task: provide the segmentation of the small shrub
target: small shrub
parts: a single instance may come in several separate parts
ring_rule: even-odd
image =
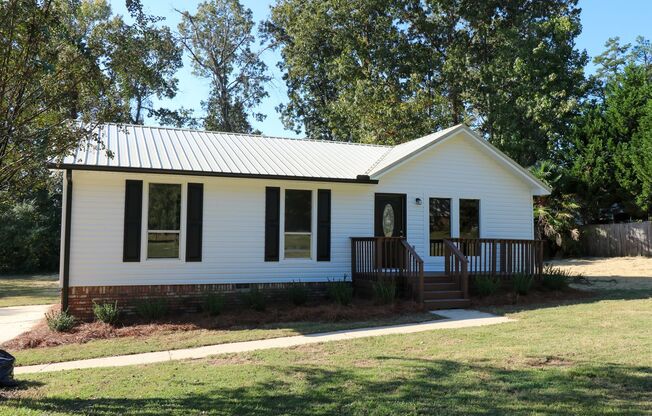
[[[390,304],[395,301],[397,288],[395,281],[386,279],[382,279],[378,281],[372,283],[373,296],[376,303],[381,304]]]
[[[66,332],[72,329],[76,323],[76,319],[70,314],[66,311],[62,311],[56,312],[52,311],[45,314],[46,321],[48,326],[52,331],[61,332]]]
[[[294,283],[289,286],[288,291],[288,295],[289,299],[293,305],[298,306],[305,305],[308,299],[308,292],[306,288],[302,284],[298,283]]]
[[[223,295],[214,293],[210,293],[205,299],[202,307],[203,311],[207,313],[212,316],[216,316],[220,314],[223,310],[225,302],[225,299]]]
[[[543,287],[549,290],[562,290],[567,288],[571,279],[574,277],[572,273],[557,267],[554,267],[550,265],[545,265],[542,278],[542,283]]]
[[[242,298],[245,305],[254,310],[259,311],[264,311],[266,308],[266,298],[263,292],[259,290],[257,286],[253,286],[249,291],[242,294]]]
[[[500,279],[492,276],[485,275],[481,275],[474,278],[473,283],[476,294],[482,297],[491,295],[495,293],[500,289],[501,283]]]
[[[115,303],[104,303],[100,304],[93,302],[93,311],[95,318],[99,321],[109,324],[114,324],[118,321],[120,312],[116,301]]]
[[[514,291],[519,295],[527,295],[532,287],[533,281],[533,276],[525,274],[516,274],[513,278],[512,283]]]
[[[154,320],[159,319],[167,315],[168,311],[168,307],[166,303],[163,299],[147,299],[139,303],[136,307],[136,312],[138,316],[147,320]]]
[[[332,281],[329,282],[328,291],[329,298],[340,305],[347,306],[351,303],[353,296],[353,288],[350,282],[349,282],[344,279],[340,280]]]

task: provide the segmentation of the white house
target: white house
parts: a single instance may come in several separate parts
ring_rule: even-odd
[[[62,224],[61,277],[63,304],[80,317],[89,314],[92,300],[118,300],[127,306],[144,297],[166,297],[175,307],[193,306],[208,291],[238,292],[255,284],[272,292],[291,282],[302,282],[316,290],[332,279],[368,278],[368,262],[375,272],[397,270],[396,275],[418,274],[421,266],[421,293],[441,282],[441,290],[455,291],[447,299],[461,299],[459,283],[427,272],[453,272],[449,256],[466,256],[467,268],[480,270],[493,257],[493,271],[506,271],[518,263],[516,257],[538,256],[526,243],[515,251],[499,244],[505,240],[533,241],[532,196],[549,194],[549,188],[467,127],[459,125],[393,147],[156,127],[106,124],[99,129],[99,135],[111,157],[103,150],[85,148],[51,166],[66,171]],[[382,250],[400,250],[393,260],[380,259]],[[352,259],[352,237],[368,237],[360,241],[356,256]],[[373,255],[365,255],[365,240],[374,244]],[[466,247],[463,241],[493,242]],[[389,240],[399,245],[382,248]],[[443,241],[453,241],[457,251]],[[382,240],[370,237],[403,237]]]

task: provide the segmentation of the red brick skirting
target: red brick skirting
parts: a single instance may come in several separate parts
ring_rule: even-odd
[[[225,295],[225,303],[227,307],[242,304],[242,293],[250,290],[250,287],[256,286],[272,302],[289,302],[287,288],[295,283],[265,283],[263,284],[201,284],[167,285],[115,286],[81,286],[69,288],[69,312],[80,320],[91,320],[93,316],[92,307],[94,302],[101,303],[117,301],[123,315],[131,315],[135,313],[136,305],[139,301],[150,299],[163,299],[166,303],[168,310],[175,313],[190,313],[199,311],[208,294],[213,293]],[[313,283],[303,283],[308,291],[310,298],[322,298],[326,295],[328,283],[319,282]]]

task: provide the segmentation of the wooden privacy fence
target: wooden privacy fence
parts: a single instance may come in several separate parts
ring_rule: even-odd
[[[603,224],[583,226],[581,230],[581,243],[583,254],[587,256],[604,257],[635,256],[652,256],[652,221],[632,223]]]

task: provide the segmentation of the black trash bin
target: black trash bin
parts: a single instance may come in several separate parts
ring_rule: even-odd
[[[12,387],[17,385],[13,377],[15,357],[6,351],[0,349],[0,387]]]

